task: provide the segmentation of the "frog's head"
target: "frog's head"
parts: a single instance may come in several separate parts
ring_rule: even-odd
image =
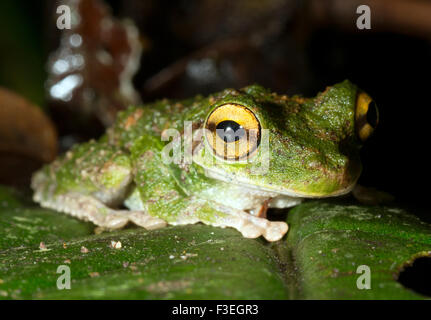
[[[194,161],[206,170],[206,174],[214,178],[258,189],[296,197],[320,197],[340,195],[349,192],[355,184],[361,172],[361,165],[358,152],[361,145],[371,134],[377,123],[378,118],[376,106],[368,95],[347,80],[326,89],[314,98],[304,98],[295,96],[290,98],[272,93],[257,85],[247,87],[239,91],[228,90],[209,99],[211,107],[205,121],[206,130],[204,147],[194,154]]]

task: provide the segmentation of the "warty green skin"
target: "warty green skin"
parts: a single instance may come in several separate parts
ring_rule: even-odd
[[[35,194],[34,199],[43,206],[57,209],[106,227],[118,228],[130,221],[147,228],[157,228],[166,224],[184,224],[200,222],[223,227],[229,226],[238,229],[244,236],[253,238],[262,235],[269,241],[279,240],[288,230],[284,222],[272,222],[252,215],[266,204],[278,207],[288,207],[296,204],[303,198],[336,196],[349,192],[353,187],[360,174],[361,166],[358,155],[360,143],[355,134],[355,110],[357,87],[347,80],[326,89],[314,98],[290,97],[273,93],[257,84],[238,90],[228,89],[206,97],[199,96],[179,102],[164,100],[138,107],[131,107],[119,114],[115,123],[100,140],[76,146],[62,157],[35,174],[32,184]],[[226,103],[239,104],[251,110],[258,120],[262,129],[268,129],[269,167],[263,174],[255,174],[253,170],[263,164],[266,156],[261,146],[247,163],[217,160],[206,142],[200,143],[194,150],[192,164],[163,164],[160,151],[171,141],[162,141],[161,134],[167,129],[174,129],[184,133],[184,121],[192,121],[194,130],[202,128],[211,111]],[[119,205],[125,205],[130,210],[116,210]],[[272,198],[281,200],[276,205]]]

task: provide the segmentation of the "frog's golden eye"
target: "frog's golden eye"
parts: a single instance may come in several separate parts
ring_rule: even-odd
[[[254,113],[247,108],[238,104],[229,103],[217,107],[209,116],[205,125],[206,133],[206,139],[216,155],[226,160],[237,160],[245,158],[257,150],[260,140],[260,124]]]
[[[376,127],[378,123],[379,118],[377,106],[370,96],[364,92],[359,92],[357,97],[356,104],[355,116],[356,126],[356,131],[361,141],[365,141],[372,134]]]

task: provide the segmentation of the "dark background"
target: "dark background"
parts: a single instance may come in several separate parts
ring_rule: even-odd
[[[131,18],[137,25],[148,46],[141,59],[141,68],[133,81],[144,102],[163,97],[180,98],[217,91],[226,87],[241,87],[247,84],[257,82],[278,92],[295,93],[312,96],[326,87],[345,79],[351,80],[376,100],[380,114],[380,123],[375,135],[366,142],[361,153],[364,169],[359,183],[392,193],[399,204],[410,207],[425,220],[431,221],[428,205],[430,199],[428,184],[431,179],[429,164],[430,111],[429,92],[431,69],[431,8],[428,1],[393,0],[389,1],[235,1],[235,5],[227,1],[108,1],[115,16]],[[61,32],[55,28],[55,2],[35,1],[2,1],[0,5],[0,85],[12,89],[43,107],[50,114],[55,114],[52,103],[45,95],[43,83],[47,76],[45,67],[48,56],[58,45]],[[207,57],[215,63],[215,72],[207,82],[186,73],[191,62],[200,62]],[[368,3],[372,11],[371,30],[357,30],[355,6]],[[157,83],[155,76],[162,70],[170,70],[177,61],[182,61],[182,69],[167,83]],[[225,45],[228,39],[239,46]],[[58,123],[60,135],[67,132],[62,130],[62,124]],[[243,45],[239,39],[247,39]],[[98,135],[97,130],[89,134]]]

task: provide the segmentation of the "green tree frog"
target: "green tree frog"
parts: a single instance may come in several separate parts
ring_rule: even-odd
[[[258,85],[252,85],[239,90],[229,89],[204,97],[200,96],[182,101],[162,100],[142,106],[133,106],[119,113],[115,122],[100,139],[77,145],[60,157],[34,174],[32,181],[34,200],[42,205],[110,229],[121,228],[130,222],[148,229],[156,229],[168,224],[175,225],[193,224],[199,222],[218,227],[233,227],[248,238],[264,237],[267,241],[277,241],[286,234],[288,227],[284,221],[271,221],[266,218],[267,208],[288,208],[296,205],[305,199],[340,196],[351,191],[361,172],[359,148],[373,131],[377,121],[377,110],[373,101],[368,95],[347,80],[329,87],[314,98],[280,95]]]

